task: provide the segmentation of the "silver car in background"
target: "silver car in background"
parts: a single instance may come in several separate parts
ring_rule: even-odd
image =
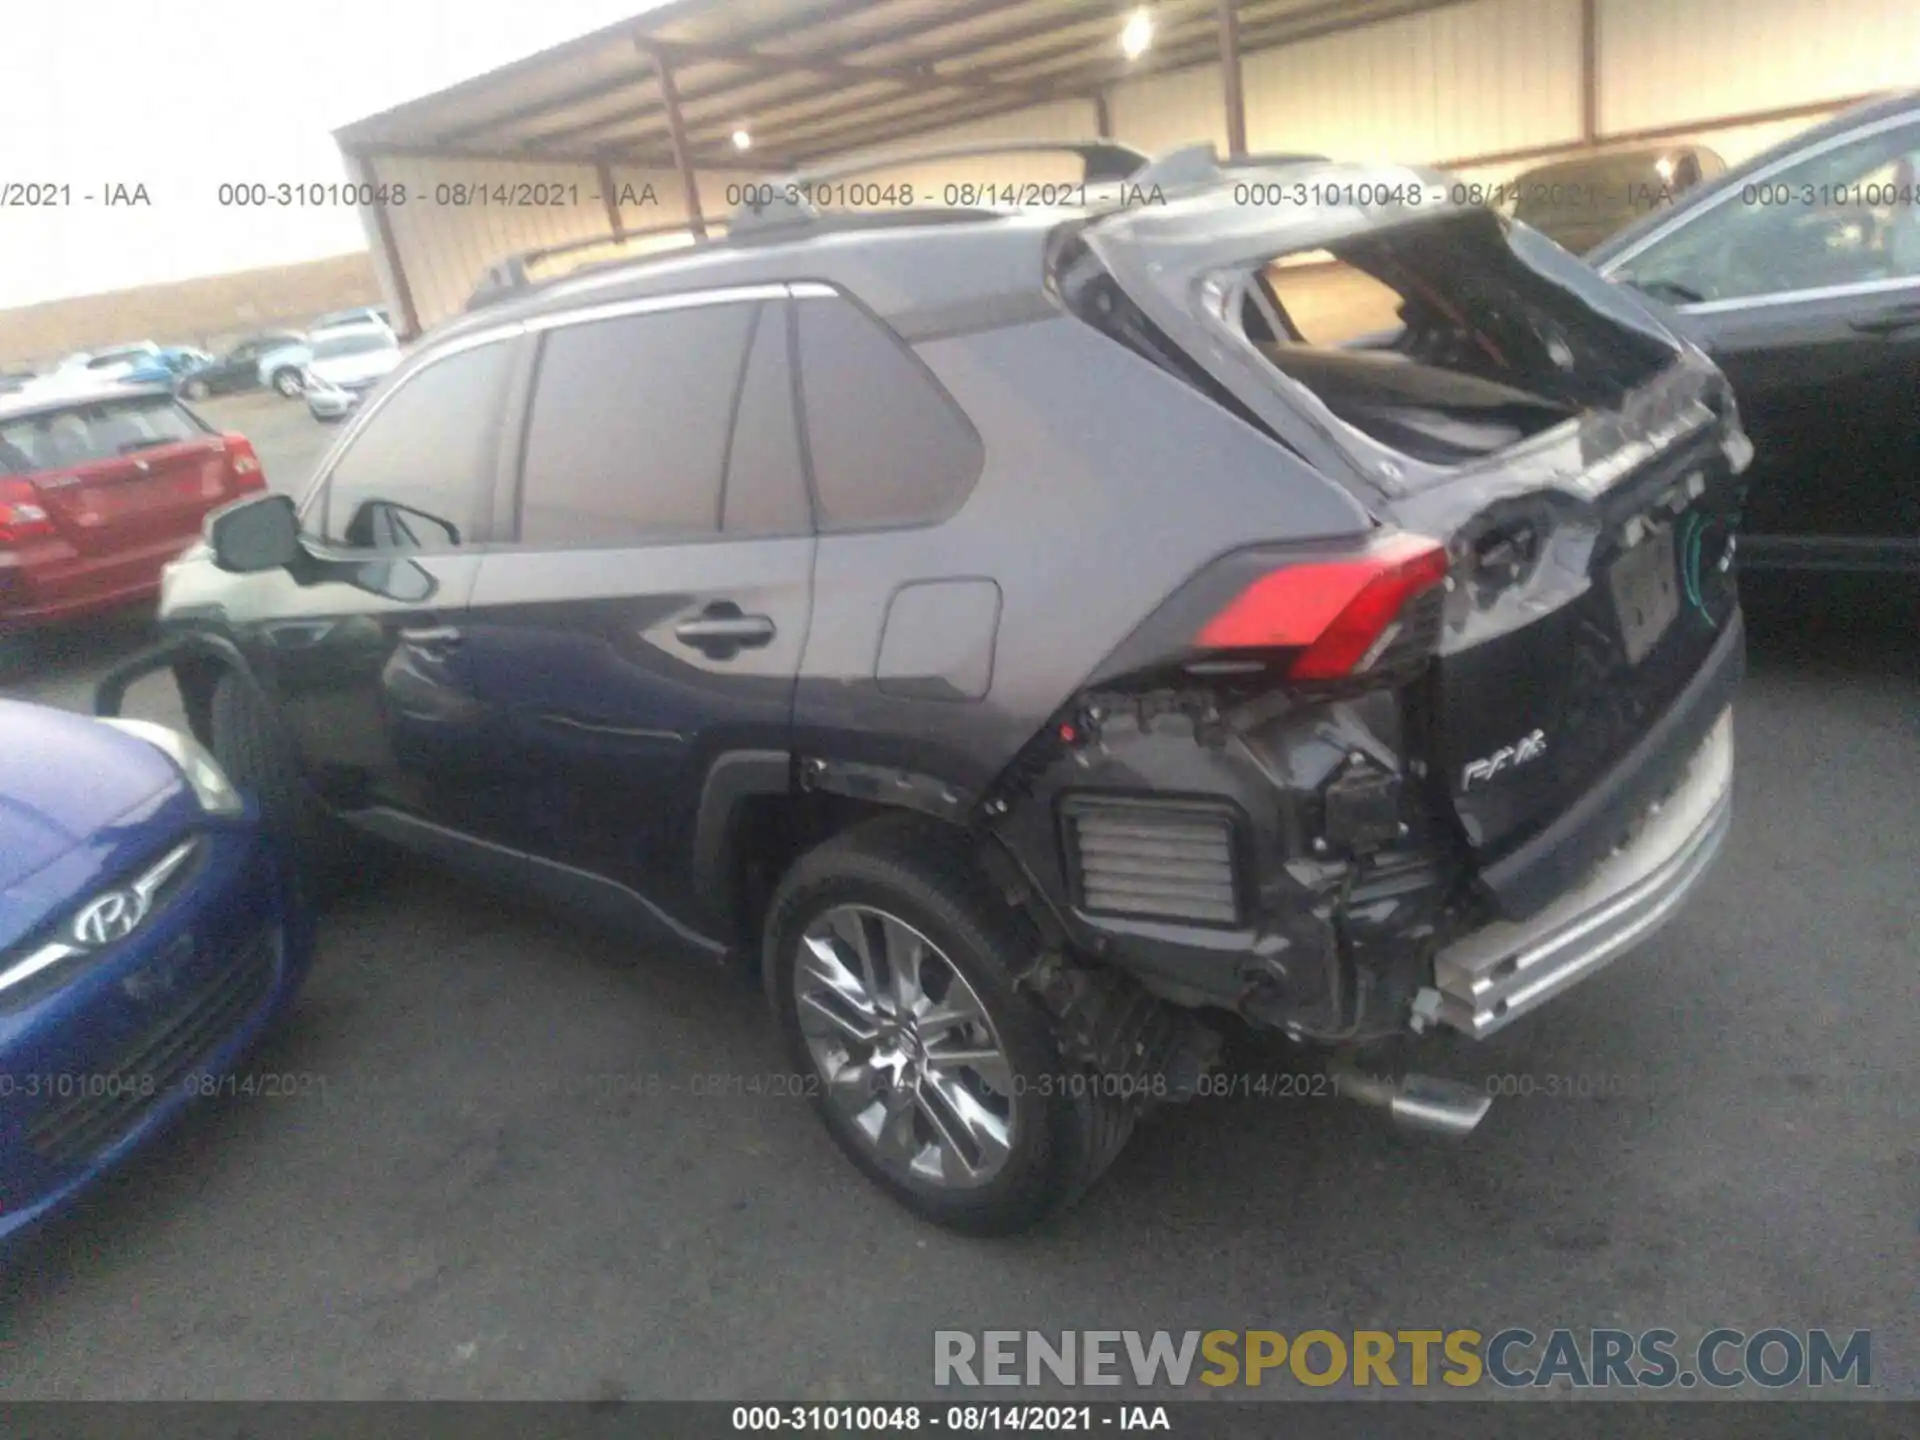
[[[301,379],[310,412],[317,421],[329,422],[343,419],[359,402],[363,395],[397,366],[403,354],[393,331],[377,324],[327,332],[313,337],[311,354]]]

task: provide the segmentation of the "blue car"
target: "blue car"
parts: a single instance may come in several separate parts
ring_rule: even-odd
[[[213,357],[203,351],[189,347],[164,347],[137,363],[118,378],[123,382],[136,384],[155,383],[171,383],[185,375],[213,364]]]
[[[0,699],[0,1242],[51,1215],[175,1119],[193,1098],[212,1089],[292,1001],[309,965],[311,930],[283,891],[280,866],[251,800],[239,794],[210,755],[191,738],[163,726],[136,720],[106,720]]]

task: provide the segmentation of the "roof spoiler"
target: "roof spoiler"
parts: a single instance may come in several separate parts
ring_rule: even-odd
[[[1248,171],[1282,169],[1297,165],[1327,163],[1330,158],[1321,154],[1301,152],[1265,152],[1221,160],[1214,144],[1207,142],[1187,146],[1168,152],[1125,178],[1129,186],[1145,190],[1156,188],[1163,190],[1181,189],[1217,183],[1232,174]]]
[[[822,220],[822,211],[803,195],[815,185],[904,166],[938,161],[1027,154],[1076,154],[1083,160],[1083,183],[1092,184],[1126,180],[1152,163],[1151,156],[1130,146],[1111,140],[1064,141],[1014,140],[872,153],[773,178],[757,189],[767,198],[741,205],[729,220],[729,235],[738,235]]]

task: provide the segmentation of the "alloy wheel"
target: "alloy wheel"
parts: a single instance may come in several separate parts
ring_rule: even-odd
[[[801,935],[793,981],[800,1031],[823,1083],[825,1095],[884,1168],[902,1178],[951,1189],[970,1189],[989,1183],[1005,1165],[1015,1141],[1014,1075],[1005,1047],[977,992],[950,959],[925,936],[895,916],[865,905],[843,903],[823,912]]]

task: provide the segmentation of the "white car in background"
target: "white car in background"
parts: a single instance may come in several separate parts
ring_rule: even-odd
[[[326,314],[315,320],[304,339],[264,353],[258,363],[260,383],[287,398],[294,398],[302,393],[304,372],[311,358],[313,348],[326,336],[344,331],[361,332],[371,329],[383,329],[390,335],[394,333],[386,318],[386,311],[378,306]]]
[[[89,352],[78,352],[63,359],[53,371],[29,381],[21,388],[22,393],[62,393],[77,388],[84,390],[97,383],[117,380],[139,366],[160,356],[160,347],[153,341],[141,341]]]
[[[329,422],[344,418],[358,403],[362,396],[396,367],[403,355],[395,334],[384,325],[364,324],[315,334],[310,340],[310,355],[300,380],[314,419]]]

